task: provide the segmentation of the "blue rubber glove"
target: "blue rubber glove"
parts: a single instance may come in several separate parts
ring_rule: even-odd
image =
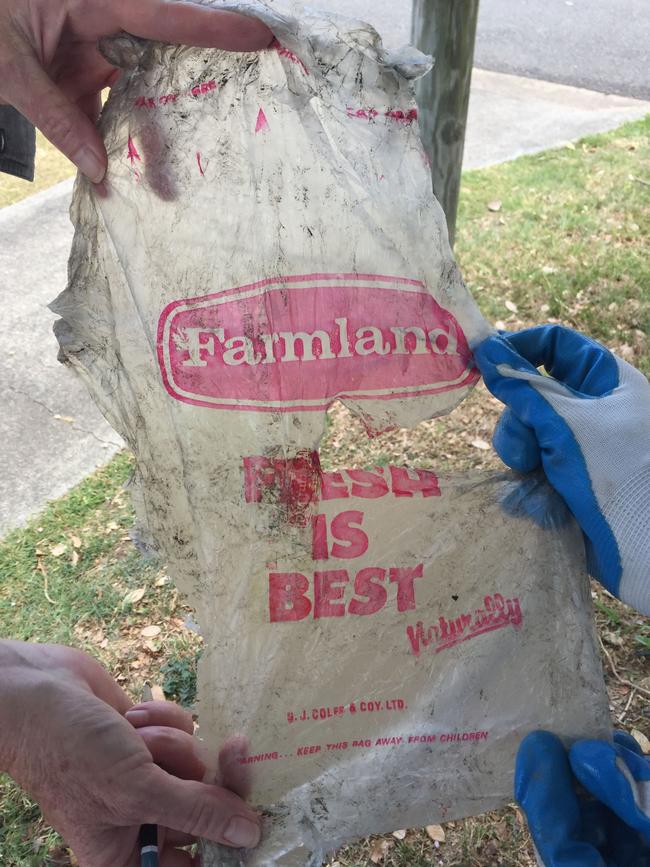
[[[514,470],[527,474],[541,465],[551,485],[560,494],[578,522],[585,537],[588,569],[611,593],[643,613],[650,614],[650,383],[641,373],[601,345],[579,333],[555,324],[487,338],[474,349],[474,357],[490,391],[507,406],[494,433],[493,444],[501,459]],[[541,375],[536,368],[543,365],[550,376]]]
[[[567,753],[557,737],[547,732],[535,732],[525,737],[518,752],[515,776],[515,797],[526,815],[533,840],[541,863],[548,867],[650,867],[650,762],[643,757],[636,741],[625,733],[615,733],[613,744],[602,741],[578,741]],[[586,792],[578,793],[575,782],[580,783]]]

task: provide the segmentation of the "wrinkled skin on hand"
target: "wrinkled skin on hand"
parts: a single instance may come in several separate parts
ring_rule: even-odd
[[[201,782],[207,770],[196,750],[191,717],[182,709],[168,702],[155,702],[134,706],[106,671],[88,655],[63,647],[0,641],[0,769],[5,771],[39,803],[44,815],[72,849],[82,867],[135,867],[139,864],[138,833],[141,824],[159,824],[162,846],[161,867],[190,867],[194,862],[189,854],[176,849],[201,837],[236,846],[254,846],[259,841],[260,825],[258,816],[233,792]]]
[[[166,42],[241,51],[259,50],[269,45],[273,36],[261,22],[236,14],[183,2],[168,2],[164,0],[8,0],[0,0],[0,101],[12,105],[27,118],[93,182],[99,183],[104,176],[107,160],[104,145],[94,125],[99,113],[101,91],[115,82],[119,72],[104,59],[97,47],[98,38],[125,31],[137,36]]]

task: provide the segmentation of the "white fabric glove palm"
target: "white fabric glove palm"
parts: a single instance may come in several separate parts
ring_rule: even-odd
[[[558,326],[541,326],[512,334],[491,336],[474,349],[476,361],[491,392],[508,406],[493,435],[494,447],[506,464],[523,474],[542,466],[550,483],[564,499],[582,529],[585,538],[589,571],[613,594],[645,614],[650,614],[650,383],[640,372],[593,340],[577,332]],[[543,365],[550,376],[541,375],[536,367]]]

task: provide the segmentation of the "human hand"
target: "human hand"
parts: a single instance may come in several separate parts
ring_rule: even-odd
[[[613,594],[645,614],[650,614],[650,399],[650,383],[640,372],[588,337],[562,326],[548,325],[485,339],[474,351],[475,360],[491,392],[507,406],[495,429],[493,445],[504,462],[523,474],[542,466],[550,483],[563,498],[584,532],[589,571]],[[542,364],[550,375],[545,377],[536,370]]]
[[[0,100],[13,106],[26,117],[93,182],[98,183],[103,179],[107,163],[106,150],[95,126],[100,109],[101,89],[114,84],[119,72],[98,52],[98,38],[126,31],[136,36],[172,43],[241,51],[259,50],[271,44],[272,34],[261,22],[238,14],[185,2],[161,0],[19,0],[0,0]]]
[[[515,797],[526,815],[530,831],[541,862],[547,867],[650,867],[650,761],[643,757],[636,741],[625,733],[614,733],[614,744],[593,740],[577,741],[567,753],[557,737],[547,732],[535,732],[524,738],[517,756],[515,779]],[[577,793],[576,781],[586,790],[586,794]]]
[[[88,655],[63,647],[0,641],[0,769],[6,772],[38,802],[47,821],[62,835],[75,854],[81,867],[135,867],[139,862],[138,834],[141,824],[159,825],[162,867],[191,867],[191,855],[174,848],[202,837],[236,847],[255,847],[260,837],[260,820],[251,808],[230,791],[200,782],[207,768],[195,750],[191,719],[183,710],[169,703],[157,702],[134,706],[106,671]]]

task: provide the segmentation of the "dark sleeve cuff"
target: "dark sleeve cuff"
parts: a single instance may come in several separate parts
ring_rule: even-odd
[[[35,137],[35,128],[17,110],[10,106],[0,105],[0,172],[4,172],[26,180],[33,181],[34,177]]]

